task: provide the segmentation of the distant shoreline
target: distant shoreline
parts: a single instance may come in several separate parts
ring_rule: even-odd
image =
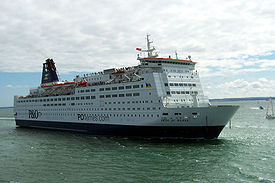
[[[0,109],[7,109],[12,108],[14,107],[0,107]]]
[[[270,97],[247,97],[245,98],[230,98],[214,99],[210,99],[208,100],[212,102],[215,101],[246,101],[261,100],[268,100]],[[271,97],[273,99],[271,100],[275,100],[275,97]]]

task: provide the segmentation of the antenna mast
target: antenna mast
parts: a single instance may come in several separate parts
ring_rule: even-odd
[[[153,43],[153,41],[150,41],[149,37],[151,36],[148,34],[147,35],[147,39],[146,37],[147,41],[147,50],[144,51],[147,52],[148,52],[148,57],[155,57],[153,58],[158,57],[158,54],[157,53],[153,54],[153,51],[157,50],[153,47],[151,49],[151,43]]]

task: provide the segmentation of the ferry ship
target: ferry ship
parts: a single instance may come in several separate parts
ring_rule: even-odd
[[[136,48],[140,52],[137,57],[140,64],[132,67],[116,68],[107,69],[96,73],[85,74],[82,76],[77,75],[71,82],[65,81],[60,81],[53,59],[47,59],[43,65],[41,85],[34,89],[30,89],[30,93],[26,96],[14,96],[14,108],[16,125],[20,127],[27,127],[74,131],[88,133],[96,135],[130,136],[143,137],[179,138],[196,139],[216,139],[222,130],[240,106],[224,105],[219,105],[215,106],[210,104],[208,98],[204,95],[200,81],[198,72],[195,68],[196,62],[192,61],[190,55],[187,59],[171,58],[160,58],[147,35],[147,49]]]

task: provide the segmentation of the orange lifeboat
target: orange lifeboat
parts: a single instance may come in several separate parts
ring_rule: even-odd
[[[122,69],[118,69],[118,70],[112,73],[113,74],[121,74],[126,72]]]
[[[75,84],[75,82],[71,82],[65,81],[66,82],[57,83],[55,82],[51,84],[46,84],[42,86],[43,88],[50,87],[59,86],[68,85]]]

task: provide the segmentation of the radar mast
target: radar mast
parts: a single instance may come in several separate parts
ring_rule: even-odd
[[[146,52],[148,52],[148,57],[151,58],[153,57],[154,58],[158,57],[158,54],[155,52],[154,54],[155,49],[156,51],[155,47],[152,47],[151,49],[151,43],[153,43],[153,41],[150,41],[149,37],[151,36],[148,34],[147,35],[147,39],[146,37],[147,41],[147,50],[143,50]]]

